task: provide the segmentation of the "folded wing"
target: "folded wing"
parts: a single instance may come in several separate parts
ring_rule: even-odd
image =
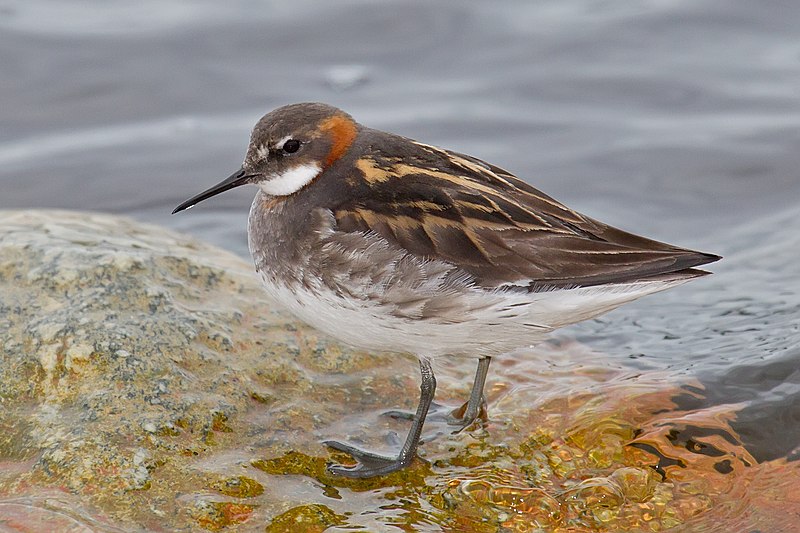
[[[718,256],[681,248],[644,238],[612,227],[575,212],[502,169],[471,157],[415,142],[410,153],[406,139],[403,154],[367,151],[355,163],[364,178],[351,181],[357,184],[332,209],[339,231],[373,232],[418,256],[446,261],[467,271],[481,287],[516,287],[536,290],[630,282],[671,273],[689,277],[703,274],[692,267],[719,260]],[[392,142],[381,144],[391,148]]]

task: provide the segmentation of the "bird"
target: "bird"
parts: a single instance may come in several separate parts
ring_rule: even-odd
[[[361,125],[348,113],[324,103],[298,103],[280,107],[263,116],[253,128],[243,164],[233,175],[175,207],[173,214],[233,188],[250,184],[258,188],[248,215],[248,246],[267,294],[307,324],[347,344],[363,350],[414,354],[419,360],[421,379],[419,400],[410,429],[397,455],[382,455],[335,440],[323,441],[328,447],[350,455],[355,464],[328,464],[331,474],[354,478],[382,476],[408,467],[417,455],[422,429],[434,399],[436,383],[431,361],[444,355],[476,358],[477,367],[468,401],[444,416],[459,431],[485,416],[484,388],[491,360],[513,350],[534,345],[553,330],[600,315],[623,304],[711,273],[694,267],[720,260],[721,256],[682,248],[623,231],[577,212],[501,168],[474,157]]]

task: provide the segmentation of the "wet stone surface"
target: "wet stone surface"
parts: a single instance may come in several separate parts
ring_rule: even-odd
[[[0,304],[3,357],[0,361],[0,428],[0,461],[15,465],[0,472],[0,488],[10,494],[28,486],[56,487],[68,493],[86,496],[85,503],[121,519],[147,527],[157,524],[219,526],[244,520],[254,509],[237,503],[265,492],[259,483],[244,476],[237,457],[216,469],[201,467],[202,458],[229,447],[231,442],[288,442],[290,433],[310,431],[326,413],[312,405],[292,405],[312,388],[308,371],[349,372],[365,361],[337,347],[329,350],[325,339],[270,308],[248,263],[224,251],[194,242],[157,228],[106,216],[60,212],[28,212],[5,212],[0,217]],[[259,411],[263,424],[247,425],[250,410]],[[285,401],[272,413],[277,397]],[[311,441],[316,454],[325,450]]]
[[[757,520],[781,520],[766,506],[799,509],[785,483],[796,478],[797,467],[782,460],[758,465],[730,427],[735,408],[718,407],[706,412],[680,412],[671,398],[682,391],[654,373],[646,377],[611,367],[575,342],[552,342],[497,363],[488,384],[489,423],[457,434],[434,422],[427,424],[420,458],[406,471],[367,481],[331,477],[325,464],[349,459],[319,444],[330,437],[385,452],[396,449],[408,424],[379,415],[383,409],[413,407],[418,393],[416,363],[407,356],[356,353],[329,340],[277,310],[266,300],[249,263],[224,251],[159,228],[112,216],[56,211],[0,211],[0,513],[19,530],[172,531],[346,531],[356,526],[381,532],[392,524],[409,531],[658,531],[720,522],[752,483],[762,489],[765,512]],[[456,406],[467,396],[473,361],[438,362],[439,400]]]

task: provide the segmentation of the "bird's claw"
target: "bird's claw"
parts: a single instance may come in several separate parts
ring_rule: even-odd
[[[362,450],[349,445],[336,441],[325,441],[324,444],[329,447],[347,453],[356,460],[356,464],[352,466],[347,466],[336,464],[329,465],[327,469],[332,474],[346,477],[359,479],[385,475],[404,468],[409,465],[411,461],[411,457],[406,458],[400,457],[389,457]]]

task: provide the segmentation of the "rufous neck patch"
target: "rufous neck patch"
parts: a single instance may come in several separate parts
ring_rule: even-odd
[[[337,160],[344,155],[352,144],[357,134],[357,130],[356,125],[352,119],[342,115],[335,115],[324,120],[320,125],[320,130],[324,132],[330,132],[333,142],[330,150],[324,162],[324,169],[330,166]]]

